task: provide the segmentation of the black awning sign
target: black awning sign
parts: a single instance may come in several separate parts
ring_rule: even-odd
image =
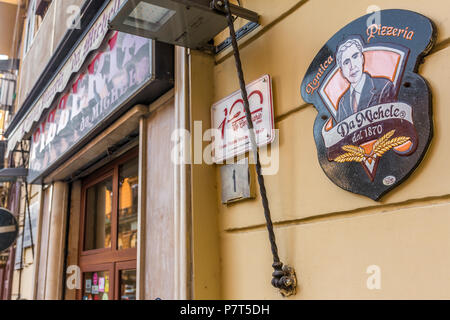
[[[432,115],[431,92],[426,82],[417,72],[423,56],[431,50],[436,36],[433,23],[426,17],[411,11],[395,10],[383,10],[378,13],[381,18],[379,24],[369,24],[369,15],[363,16],[347,25],[332,37],[321,49],[311,64],[302,82],[301,93],[304,100],[314,105],[318,112],[314,125],[314,134],[320,165],[328,177],[340,187],[351,192],[364,195],[376,200],[405,180],[422,160],[432,138]]]
[[[1,252],[9,248],[13,244],[16,239],[18,232],[18,227],[17,222],[15,218],[11,212],[4,208],[0,208],[0,252]]]

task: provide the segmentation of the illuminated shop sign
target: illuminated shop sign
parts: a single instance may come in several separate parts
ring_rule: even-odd
[[[13,150],[18,142],[23,139],[24,136],[29,134],[34,124],[40,120],[42,115],[50,108],[56,97],[64,91],[73,75],[75,73],[79,72],[88,57],[94,51],[98,49],[103,42],[108,32],[108,24],[112,16],[116,14],[124,0],[111,0],[90,28],[86,34],[50,82],[47,87],[31,108],[27,115],[12,132],[8,139],[8,152]]]
[[[53,106],[49,110],[33,132],[31,139],[30,167],[29,180],[33,181],[55,162],[82,142],[85,137],[129,99],[154,79],[153,70],[153,64],[154,42],[144,38],[117,32],[110,34],[98,51],[94,52],[90,61],[75,76]]]
[[[405,180],[421,161],[432,139],[431,92],[426,82],[416,71],[423,55],[428,53],[435,41],[435,33],[432,22],[422,15],[407,10],[383,10],[373,14],[362,17],[349,24],[333,36],[321,49],[311,64],[303,80],[301,88],[302,97],[306,102],[314,104],[318,112],[314,125],[314,135],[321,167],[332,181],[343,189],[369,197],[376,200]],[[378,19],[383,23],[375,23]]]

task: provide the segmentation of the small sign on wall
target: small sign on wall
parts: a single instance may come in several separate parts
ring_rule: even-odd
[[[221,172],[222,201],[223,204],[233,203],[238,201],[247,199],[254,198],[254,185],[252,182],[252,172],[249,168],[248,158],[247,157],[243,163],[238,163],[225,165],[220,168]]]
[[[23,259],[22,242],[22,233],[19,233],[16,240],[15,259],[14,266],[14,270],[19,270],[24,264],[23,260],[21,265],[21,260]]]
[[[211,112],[212,120],[212,128],[217,130],[214,137],[213,148],[213,162],[220,163],[227,159],[243,154],[251,149],[248,128],[241,91],[240,90],[213,104]],[[251,114],[256,136],[256,142],[259,147],[272,143],[275,137],[274,128],[274,118],[271,79],[268,74],[247,85],[247,90]]]
[[[37,201],[29,206],[30,213],[32,230],[32,234],[30,234],[30,226],[29,219],[27,210],[25,213],[25,224],[24,226],[25,234],[23,237],[23,247],[22,244],[22,232],[18,235],[16,243],[15,264],[14,268],[17,270],[21,269],[21,261],[23,258],[22,264],[22,268],[25,264],[25,249],[33,246],[36,244],[37,236],[37,224],[39,215],[40,203]]]
[[[32,230],[32,234],[30,234],[30,227],[29,218],[27,213],[25,213],[26,220],[25,225],[25,231],[24,242],[23,247],[26,248],[33,246],[36,242],[37,238],[37,225],[39,213],[40,206],[40,202],[37,201],[32,204],[31,204],[29,208],[30,212]],[[33,241],[31,241],[32,239],[33,237]]]

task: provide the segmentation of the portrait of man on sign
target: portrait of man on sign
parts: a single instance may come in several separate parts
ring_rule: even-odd
[[[352,38],[339,45],[336,54],[336,59],[342,75],[350,84],[350,86],[340,99],[338,104],[337,121],[339,122],[345,119],[351,115],[372,106],[384,103],[395,101],[396,90],[394,84],[388,79],[380,77],[373,77],[368,73],[364,71],[365,59],[363,53],[363,46],[361,41],[357,38]]]

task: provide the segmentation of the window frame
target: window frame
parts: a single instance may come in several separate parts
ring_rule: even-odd
[[[27,14],[25,32],[23,51],[23,57],[25,57],[29,51],[34,41],[36,32],[35,30],[36,28],[36,16],[37,0],[30,0],[28,7]]]
[[[83,182],[82,191],[81,204],[82,202],[81,211],[81,229],[82,235],[80,235],[81,244],[80,246],[81,252],[81,256],[91,255],[95,255],[108,252],[112,250],[114,246],[114,241],[115,234],[114,230],[116,229],[115,223],[114,212],[117,212],[116,203],[117,196],[116,195],[115,174],[114,170],[109,170],[99,175],[96,175]],[[91,187],[109,178],[112,178],[112,183],[113,193],[111,215],[111,246],[108,248],[103,248],[88,250],[84,249],[85,242],[86,212],[86,200],[87,190]]]
[[[24,29],[23,46],[23,53],[22,57],[25,58],[27,54],[30,50],[33,44],[38,32],[52,2],[52,0],[29,0],[28,5],[26,19],[26,24]]]
[[[125,249],[118,249],[118,233],[119,211],[119,170],[121,165],[126,163],[131,160],[139,157],[139,148],[137,147],[129,151],[124,155],[98,170],[82,180],[81,195],[80,221],[79,236],[79,246],[78,250],[79,260],[79,264],[82,274],[82,288],[78,290],[77,298],[81,299],[84,286],[84,272],[107,271],[98,269],[101,266],[111,265],[110,276],[110,289],[114,294],[115,300],[118,296],[118,289],[114,284],[118,279],[119,271],[125,269],[137,269],[137,247]],[[86,221],[86,197],[88,188],[110,177],[113,177],[113,200],[111,216],[111,247],[89,250],[84,250]]]

